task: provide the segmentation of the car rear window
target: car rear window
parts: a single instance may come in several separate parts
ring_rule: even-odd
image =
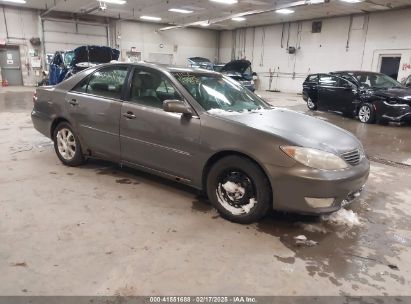
[[[127,75],[128,66],[116,66],[112,67],[108,67],[100,69],[95,72],[84,80],[79,83],[72,91],[86,93],[99,96],[104,97],[116,99],[120,99],[121,95],[122,87]]]

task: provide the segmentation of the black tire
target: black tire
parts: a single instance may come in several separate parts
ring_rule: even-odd
[[[376,118],[376,114],[373,105],[369,103],[365,103],[361,105],[360,106],[358,110],[358,119],[361,121],[359,122],[371,124],[375,122]]]
[[[317,110],[317,105],[309,96],[307,99],[307,105],[308,109],[313,111]]]
[[[224,218],[233,222],[244,224],[256,222],[265,216],[270,207],[272,194],[268,179],[258,165],[252,161],[244,157],[234,155],[225,157],[217,161],[212,167],[207,177],[207,194],[210,201],[220,214]],[[236,187],[235,192],[226,191],[229,182]],[[232,196],[237,196],[234,200]],[[242,189],[244,192],[237,191]]]
[[[69,166],[78,166],[84,164],[85,161],[80,144],[80,142],[77,136],[73,130],[70,124],[66,122],[62,122],[58,124],[53,133],[53,138],[55,151],[58,157],[63,164]],[[69,149],[65,151],[73,151],[70,153],[65,153],[60,150],[65,148],[59,144],[58,136],[60,136],[59,132],[63,134],[66,132],[67,129],[71,134],[67,136],[68,140],[65,147]],[[59,149],[59,146],[63,148]]]

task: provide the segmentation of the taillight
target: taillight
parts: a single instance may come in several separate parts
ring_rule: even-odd
[[[38,98],[37,99],[37,94],[38,93],[34,92],[33,97],[33,103],[35,103],[36,102]]]

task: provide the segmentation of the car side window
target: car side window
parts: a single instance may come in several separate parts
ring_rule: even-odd
[[[312,84],[317,84],[318,82],[318,76],[316,75],[310,75],[309,77],[308,75],[307,82],[308,82]]]
[[[86,93],[103,97],[111,98],[116,99],[120,99],[123,85],[127,75],[128,66],[110,66],[98,70],[91,75],[82,80],[73,90],[73,91]]]
[[[409,76],[406,81],[405,84],[407,87],[411,87],[411,76]]]
[[[166,76],[161,74],[160,72],[148,70],[135,70],[132,81],[130,99],[131,102],[139,104],[146,106],[158,108],[163,108],[163,100],[177,99],[181,100],[182,98],[180,94],[179,94]]]
[[[90,79],[90,76],[87,76],[75,86],[72,90],[73,91],[82,93],[86,93],[87,91],[87,86]]]
[[[335,87],[339,86],[339,78],[335,77],[337,76],[327,75],[321,75],[319,80],[319,84],[322,86]]]

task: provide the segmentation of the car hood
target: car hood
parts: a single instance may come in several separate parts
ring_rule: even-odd
[[[113,60],[118,60],[121,51],[109,47],[103,46],[82,46],[74,49],[74,56],[69,66],[74,66],[79,63],[87,62],[96,63],[108,63]]]
[[[374,95],[377,96],[389,99],[391,101],[395,101],[404,102],[411,105],[411,89],[407,88],[390,88],[388,89],[374,89]]]
[[[317,149],[337,154],[360,148],[361,144],[354,135],[347,131],[334,125],[320,119],[290,110],[273,108],[275,109],[264,110],[248,113],[243,113],[232,115],[226,115],[222,112],[211,115],[218,116],[223,119],[243,124],[249,127],[263,131],[280,137],[290,144]]]
[[[247,69],[247,68],[251,66],[251,62],[247,60],[233,60],[225,65],[221,70],[221,72],[237,72],[241,74],[243,74]]]
[[[231,72],[223,72],[223,74],[237,81],[249,81],[249,79],[248,79],[242,74],[238,72],[233,72],[229,71]]]
[[[210,63],[211,65],[211,61],[209,59],[201,57],[189,57],[191,58],[187,58],[191,61],[197,63]]]

